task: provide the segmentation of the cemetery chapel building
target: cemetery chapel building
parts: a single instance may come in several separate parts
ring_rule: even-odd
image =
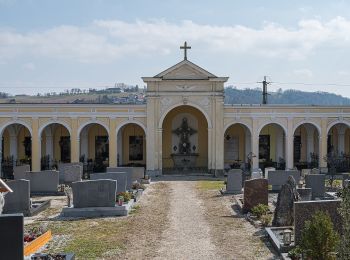
[[[221,173],[228,168],[261,168],[272,166],[282,169],[320,167],[327,167],[324,157],[332,150],[336,155],[339,163],[337,165],[339,171],[349,169],[350,139],[350,107],[338,106],[272,105],[240,105],[224,104],[224,84],[229,78],[215,75],[188,60],[186,53],[188,47],[184,45],[185,56],[182,61],[152,77],[142,77],[146,85],[146,104],[0,104],[0,134],[2,138],[2,144],[0,148],[2,177],[11,172],[14,165],[29,163],[33,172],[52,167],[59,162],[84,162],[90,171],[101,172],[108,166],[144,165],[148,174],[163,174],[174,171],[188,172]]]

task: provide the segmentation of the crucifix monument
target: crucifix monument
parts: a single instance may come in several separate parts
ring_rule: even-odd
[[[178,147],[176,146],[173,147],[174,153],[171,154],[174,164],[174,166],[178,168],[182,168],[184,170],[188,169],[188,167],[195,167],[196,165],[196,158],[198,157],[198,153],[195,153],[195,152],[197,148],[194,144],[191,148],[191,144],[189,139],[192,135],[197,133],[197,130],[196,130],[192,128],[188,125],[188,121],[186,117],[185,116],[182,120],[181,126],[172,131],[173,133],[179,137],[179,143]]]

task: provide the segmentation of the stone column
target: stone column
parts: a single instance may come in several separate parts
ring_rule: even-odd
[[[285,158],[286,162],[286,169],[293,169],[294,167],[294,141],[293,122],[293,118],[288,118],[287,131],[287,133],[285,133],[286,137],[285,143],[286,147],[286,154]]]
[[[146,169],[147,173],[151,176],[157,174],[156,164],[155,160],[156,161],[158,157],[158,152],[156,149],[155,143],[156,135],[156,126],[158,123],[159,118],[155,115],[158,115],[159,111],[156,112],[156,108],[155,104],[157,101],[156,102],[157,97],[153,97],[149,96],[147,100],[147,130],[146,137],[147,135],[146,155],[147,153],[146,160]]]
[[[109,167],[117,167],[117,139],[116,126],[116,122],[115,118],[110,118],[109,131]]]
[[[209,171],[213,169],[214,168],[213,165],[212,157],[213,155],[212,143],[213,133],[212,135],[213,130],[212,128],[208,128],[208,169]]]
[[[338,141],[338,152],[339,156],[340,154],[345,152],[345,132],[347,127],[345,125],[341,124],[339,124],[338,126],[337,124]]]
[[[162,138],[163,130],[162,128],[158,128],[157,131],[158,149],[159,153],[158,154],[158,163],[159,173],[162,174]]]
[[[31,136],[32,144],[32,171],[40,171],[41,169],[41,138],[39,135],[39,122],[38,118],[33,118],[32,121],[32,138]]]
[[[284,153],[284,143],[287,144],[287,142],[284,142],[284,132],[280,127],[276,127],[276,137],[275,135],[276,141],[276,162],[280,161],[279,160],[279,158],[285,158]]]
[[[10,155],[13,156],[13,160],[16,161],[18,156],[18,137],[16,133],[11,133],[10,136]]]
[[[250,132],[246,128],[245,133],[245,146],[244,161],[245,163],[249,162],[247,160],[247,156],[252,150],[252,144],[251,140],[252,136]]]
[[[87,160],[89,156],[88,143],[89,142],[88,137],[88,130],[85,126],[85,129],[83,129],[80,135],[80,156],[85,155],[85,160]]]
[[[327,167],[327,162],[323,159],[327,154],[327,138],[328,134],[327,129],[327,118],[322,118],[321,123],[321,130],[319,142],[319,167]]]
[[[72,126],[70,139],[71,145],[71,162],[79,162],[80,156],[80,139],[78,131],[78,119],[76,118],[72,118]]]
[[[313,126],[308,126],[310,127],[305,126],[307,133],[307,145],[306,149],[307,153],[307,161],[310,162],[311,162],[311,153],[315,152],[314,151],[314,132],[315,130]]]
[[[217,97],[213,103],[214,105],[215,103],[215,114],[213,115],[212,116],[210,120],[215,121],[215,145],[216,143],[215,150],[216,153],[215,158],[216,156],[215,165],[215,170],[216,174],[223,174],[224,170],[224,117],[223,113],[224,109],[224,102],[223,97]]]
[[[258,122],[257,118],[252,118],[252,124],[251,143],[251,150],[254,156],[252,159],[252,170],[254,169],[258,169],[259,167],[259,135],[260,133],[258,127]]]

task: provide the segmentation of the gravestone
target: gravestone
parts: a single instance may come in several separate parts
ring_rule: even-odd
[[[288,177],[291,175],[298,184],[300,180],[300,175],[299,171],[295,171],[293,170],[289,171],[281,170],[275,170],[277,171],[273,171],[269,172],[268,177],[268,184],[271,185],[272,185],[272,190],[274,191],[278,191],[281,189],[282,185],[286,183],[288,181]]]
[[[262,178],[262,173],[261,169],[256,169],[252,171],[251,175],[251,179],[258,179]]]
[[[12,259],[16,260],[19,259],[23,259],[24,251],[23,241],[24,233],[24,218],[22,214],[8,214],[4,215],[0,215],[0,259]]]
[[[31,193],[46,193],[50,194],[57,193],[59,182],[59,173],[58,171],[50,170],[46,170],[48,171],[32,172],[28,172],[26,173],[28,177],[26,179],[30,180],[30,185]]]
[[[133,167],[107,167],[107,173],[110,172],[124,172],[126,173],[127,181],[127,189],[130,190],[132,186],[132,183]]]
[[[319,200],[315,201],[300,201],[294,203],[294,230],[296,245],[300,242],[301,238],[301,232],[304,227],[306,220],[311,220],[313,215],[318,211],[327,212],[332,220],[335,230],[341,233],[342,225],[342,221],[341,217],[338,212],[338,209],[340,205],[340,200]]]
[[[58,170],[60,173],[59,177],[59,181],[60,183],[64,183],[65,182],[65,178],[63,169],[67,167],[74,166],[78,165],[81,166],[81,173],[80,171],[81,175],[80,176],[84,175],[83,174],[83,163],[79,162],[76,162],[72,163],[59,163],[58,166]]]
[[[343,182],[342,180],[343,186],[344,188],[345,186],[345,181],[350,179],[350,174],[348,173],[342,173],[342,178]]]
[[[63,174],[64,182],[65,183],[70,183],[80,181],[82,180],[83,167],[82,166],[77,164],[78,165],[69,165],[61,168],[63,169],[60,172],[60,176],[62,176]]]
[[[301,169],[301,176],[304,177],[306,177],[304,176],[311,173],[311,169]]]
[[[226,189],[226,193],[231,194],[237,194],[242,193],[242,170],[240,169],[231,169],[227,174],[227,180]]]
[[[135,182],[136,181],[140,183],[143,178],[144,180],[145,171],[144,167],[132,167],[132,182]]]
[[[315,168],[311,169],[311,174],[320,174],[320,170],[318,168]]]
[[[300,196],[300,201],[311,201],[312,199],[312,189],[310,188],[297,188],[297,190]]]
[[[116,201],[116,196],[117,182],[114,180],[87,180],[89,181],[72,182],[73,200],[73,204],[74,208],[99,207],[115,207]]]
[[[268,167],[266,168],[265,169],[265,174],[264,176],[267,180],[268,178],[268,173],[269,171],[273,171],[277,170],[273,167]]]
[[[127,181],[127,173],[125,172],[108,172],[106,173],[96,173],[90,174],[90,179],[93,180],[109,179],[117,181],[117,192],[124,192],[126,191]]]
[[[58,171],[50,170],[45,170],[47,171],[33,172],[25,172],[20,180],[21,179],[29,180],[30,182],[30,189],[31,193],[41,193],[52,194],[57,193],[58,186],[59,184],[59,173]],[[17,178],[15,177],[15,179],[19,179]]]
[[[283,184],[278,196],[277,202],[274,214],[274,218],[272,224],[274,226],[289,226],[293,225],[293,209],[294,203],[295,201],[299,201],[300,199],[299,195],[297,191],[297,185],[293,177],[294,176],[289,176],[286,184]]]
[[[17,166],[16,165],[13,169],[14,176],[14,179],[24,179],[25,173],[26,172],[30,171],[30,165],[26,164],[25,165]]]
[[[30,181],[26,180],[11,180],[13,181],[8,181],[7,184],[13,191],[12,193],[8,193],[6,196],[6,202],[3,211],[3,213],[7,214],[14,213],[21,213],[27,216],[30,215],[31,204],[30,197]]]
[[[311,188],[312,190],[312,199],[314,199],[317,197],[323,198],[325,195],[326,190],[325,187],[325,174],[310,174],[305,176],[305,184],[306,188]]]
[[[245,181],[244,186],[243,211],[245,212],[250,211],[253,207],[259,205],[257,204],[261,204],[268,205],[268,181],[265,179],[251,179],[253,180],[249,180]]]

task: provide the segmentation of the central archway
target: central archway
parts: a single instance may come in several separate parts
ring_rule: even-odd
[[[170,110],[165,117],[162,124],[162,169],[164,174],[179,173],[206,173],[208,170],[208,124],[207,119],[203,113],[197,108],[187,105],[181,105]]]

